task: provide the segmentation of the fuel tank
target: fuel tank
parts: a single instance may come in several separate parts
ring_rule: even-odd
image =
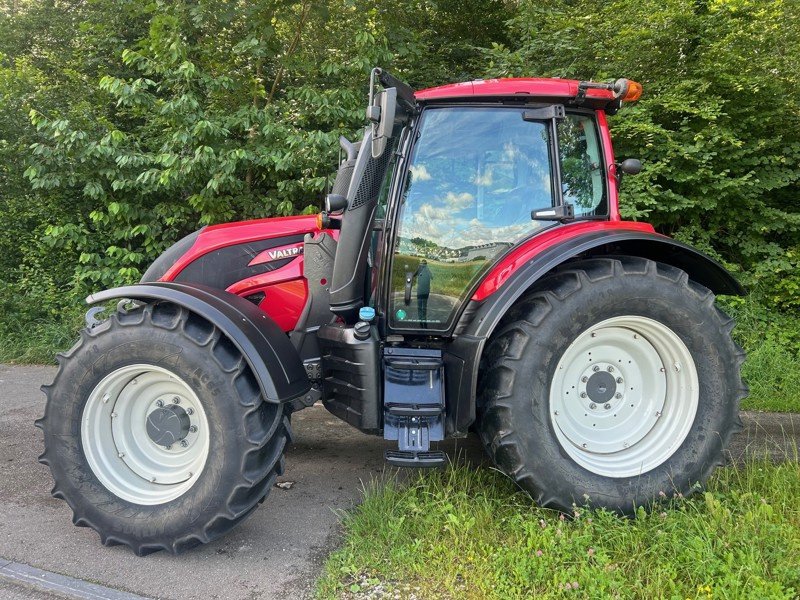
[[[304,308],[308,294],[308,286],[304,274],[304,239],[307,234],[318,235],[323,231],[338,239],[338,230],[323,230],[318,227],[316,215],[261,219],[207,226],[178,241],[158,258],[144,274],[142,282],[162,281],[200,284],[230,292],[248,299],[264,311],[286,332],[292,331],[296,326]]]

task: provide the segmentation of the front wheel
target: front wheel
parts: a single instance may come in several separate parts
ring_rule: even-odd
[[[36,423],[44,430],[45,452],[39,460],[50,467],[54,481],[53,496],[66,500],[74,512],[73,523],[95,529],[104,544],[127,544],[139,555],[162,549],[175,553],[219,537],[249,515],[269,491],[277,475],[283,471],[283,452],[290,434],[283,406],[264,402],[258,385],[246,361],[220,330],[190,312],[169,303],[155,303],[129,313],[116,313],[100,325],[82,332],[80,341],[65,355],[59,357],[60,368],[52,385],[43,388],[48,398],[44,417]]]
[[[729,336],[734,323],[715,307],[713,294],[690,280],[684,271],[645,259],[623,257],[580,261],[556,271],[510,311],[487,346],[479,391],[480,433],[486,448],[498,466],[543,505],[561,510],[586,503],[626,514],[665,495],[690,494],[721,463],[730,435],[738,428],[738,402],[747,394],[738,371],[745,355]]]

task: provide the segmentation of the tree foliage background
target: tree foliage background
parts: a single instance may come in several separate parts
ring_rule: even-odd
[[[767,310],[790,314],[800,309],[800,94],[800,7],[796,0],[482,0],[413,0],[402,4],[385,0],[153,0],[0,0],[0,301],[18,313],[20,298],[38,319],[57,314],[90,290],[136,280],[154,257],[181,236],[206,223],[318,210],[325,187],[334,169],[339,134],[355,137],[362,123],[370,67],[385,66],[416,87],[490,76],[553,76],[599,80],[626,76],[644,83],[644,98],[611,119],[617,155],[643,159],[643,174],[626,179],[622,190],[625,216],[652,221],[662,231],[700,246],[735,270]]]

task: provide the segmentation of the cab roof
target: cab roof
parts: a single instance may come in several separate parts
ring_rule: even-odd
[[[505,78],[479,80],[450,84],[429,88],[415,92],[416,101],[425,102],[440,100],[453,100],[480,97],[513,97],[528,96],[538,98],[555,98],[567,100],[575,98],[578,94],[580,81],[576,80],[553,78]],[[586,89],[586,100],[593,104],[599,104],[604,105],[615,99],[613,94],[610,90],[602,89]]]

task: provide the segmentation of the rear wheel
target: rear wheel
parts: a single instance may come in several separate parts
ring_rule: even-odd
[[[567,511],[574,504],[591,504],[627,514],[663,495],[688,494],[720,464],[731,433],[738,427],[738,404],[747,393],[738,371],[745,355],[729,337],[734,323],[715,307],[713,295],[678,269],[642,259],[624,257],[617,259],[594,259],[568,265],[545,279],[508,313],[486,349],[479,393],[479,431],[486,448],[498,466],[543,505]]]
[[[281,405],[265,403],[249,366],[233,345],[213,325],[174,305],[159,303],[126,314],[118,313],[97,327],[82,332],[81,339],[66,355],[59,357],[60,368],[52,385],[44,388],[48,398],[45,416],[37,423],[45,432],[45,451],[40,460],[50,466],[55,483],[52,494],[67,501],[74,513],[74,524],[95,528],[105,545],[124,543],[140,555],[161,549],[177,552],[221,536],[247,516],[267,494],[276,476],[283,471],[283,452],[290,430]]]

